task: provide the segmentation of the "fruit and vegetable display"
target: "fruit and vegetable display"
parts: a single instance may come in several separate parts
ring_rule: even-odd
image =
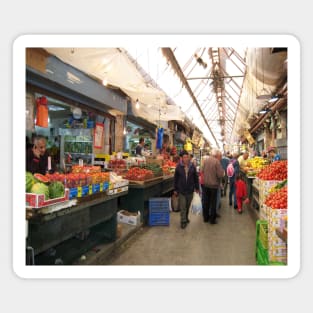
[[[74,165],[73,164],[71,173],[97,173],[101,172],[101,167],[99,166],[94,166],[86,165],[82,166],[78,165]]]
[[[249,159],[249,161],[247,163],[247,176],[251,176],[253,177],[257,175],[263,168],[269,164],[268,160],[267,160],[262,157],[256,157]]]
[[[109,177],[110,177],[108,172],[91,172],[87,173],[81,172],[62,174],[57,172],[53,174],[47,174],[44,176],[48,177],[49,181],[52,182],[57,181],[62,182],[65,186],[67,188],[73,188],[85,186],[88,185],[109,182]]]
[[[288,186],[284,186],[284,187],[276,191],[269,194],[265,201],[265,205],[274,209],[287,209],[288,192],[287,187]]]
[[[157,164],[152,163],[150,164],[141,164],[139,167],[143,169],[150,170],[153,172],[153,176],[156,177],[163,176],[163,172],[161,166]]]
[[[170,175],[175,173],[175,169],[177,164],[174,162],[170,160],[166,160],[165,162],[164,160],[164,163],[162,167],[163,173],[165,175]]]
[[[282,182],[280,182],[273,186],[269,189],[269,193],[275,192],[276,191],[282,188],[287,185],[287,179],[283,180]]]
[[[65,187],[62,181],[52,181],[47,175],[43,175],[38,173],[34,173],[34,176],[31,172],[26,172],[26,193],[41,194],[45,195],[45,200],[63,197],[65,192]]]
[[[116,170],[114,169],[119,169],[123,170],[127,169],[127,164],[125,160],[123,159],[111,159],[108,164],[108,167],[111,169]]]
[[[39,195],[42,194],[45,196],[45,200],[48,200],[49,198],[49,188],[46,184],[38,182],[36,183],[34,183],[30,191],[30,193],[39,194]]]
[[[154,177],[153,171],[148,169],[137,167],[131,167],[128,171],[126,175],[123,177],[126,179],[136,181],[142,181],[150,179]]]
[[[49,198],[51,199],[63,197],[65,192],[65,188],[63,184],[64,183],[62,183],[58,181],[53,181],[55,182],[50,183],[48,188],[49,190]]]
[[[283,160],[281,161],[276,161],[265,167],[257,174],[257,177],[263,180],[277,180],[282,181],[286,179],[287,179],[288,173],[288,165],[287,160]]]
[[[35,179],[33,175],[31,174],[33,173],[27,172],[26,173],[26,187],[25,185],[26,192],[30,192],[33,185],[34,185],[35,181]]]

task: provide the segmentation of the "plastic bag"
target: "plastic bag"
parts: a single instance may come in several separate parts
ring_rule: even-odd
[[[196,215],[200,215],[202,212],[202,203],[201,198],[199,194],[200,193],[194,192],[193,194],[193,198],[191,202],[190,209],[191,213]]]

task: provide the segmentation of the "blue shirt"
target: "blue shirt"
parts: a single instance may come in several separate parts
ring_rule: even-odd
[[[281,160],[281,156],[278,154],[276,154],[272,160],[272,162],[276,161]]]
[[[226,157],[222,157],[221,162],[221,164],[224,170],[226,171],[227,167],[227,165],[228,165],[230,160],[228,160],[230,159]]]

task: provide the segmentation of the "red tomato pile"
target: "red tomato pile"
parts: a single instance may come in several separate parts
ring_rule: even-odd
[[[287,209],[287,201],[288,197],[287,186],[286,186],[281,189],[277,191],[270,194],[267,198],[265,202],[265,205],[274,209]]]
[[[287,165],[288,167],[287,160],[282,160],[284,161],[276,161],[262,169],[257,176],[259,178],[263,180],[283,180],[287,179],[288,170]]]
[[[49,182],[58,181],[59,181],[63,183],[67,188],[72,188],[94,184],[98,183],[107,182],[109,181],[109,173],[104,172],[96,173],[98,172],[92,173],[74,173],[62,174],[57,172],[52,174],[48,174],[44,175],[51,181]]]
[[[142,168],[137,167],[134,167],[130,168],[125,176],[126,179],[131,180],[137,181],[141,181],[153,178],[154,176],[153,172],[150,170],[149,170]]]

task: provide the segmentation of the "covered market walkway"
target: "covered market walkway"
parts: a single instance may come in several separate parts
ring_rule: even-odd
[[[200,265],[256,265],[255,254],[255,222],[248,208],[240,216],[233,207],[229,206],[227,197],[222,197],[222,206],[220,212],[221,217],[218,220],[218,224],[214,225],[203,222],[202,216],[197,216],[190,213],[190,222],[186,229],[180,229],[180,213],[176,212],[170,212],[170,226],[146,226],[140,229],[137,233],[115,250],[113,254],[102,264],[97,265]]]

